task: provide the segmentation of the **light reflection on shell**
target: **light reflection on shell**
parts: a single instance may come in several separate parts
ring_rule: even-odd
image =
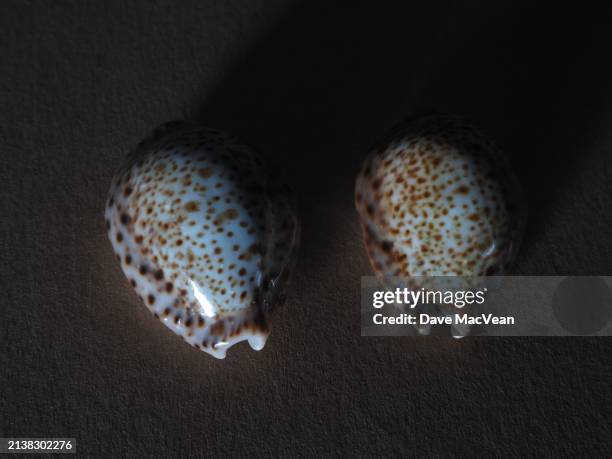
[[[159,128],[132,153],[112,182],[105,213],[107,231],[123,272],[141,299],[156,317],[190,344],[218,358],[224,358],[227,348],[246,339],[254,350],[263,349],[269,332],[268,319],[272,309],[284,301],[285,288],[295,257],[299,235],[299,228],[292,195],[286,187],[277,187],[271,183],[265,165],[252,149],[223,131],[178,123],[171,123]]]

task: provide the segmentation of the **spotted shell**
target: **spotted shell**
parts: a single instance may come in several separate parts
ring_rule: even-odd
[[[246,339],[254,350],[263,349],[269,332],[268,320],[271,310],[284,301],[286,283],[295,258],[299,229],[292,196],[287,187],[274,187],[260,157],[249,147],[223,131],[180,123],[171,123],[158,129],[132,152],[112,182],[105,213],[107,231],[121,268],[138,295],[155,317],[190,344],[218,358],[224,358],[227,348]]]
[[[437,276],[480,276],[505,273],[516,253],[522,232],[524,214],[518,184],[508,164],[493,143],[463,119],[442,115],[430,115],[412,121],[400,127],[370,153],[357,177],[355,195],[356,207],[360,217],[366,248],[375,273],[385,281],[394,277]]]

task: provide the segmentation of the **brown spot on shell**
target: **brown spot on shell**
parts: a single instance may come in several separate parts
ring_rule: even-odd
[[[195,201],[190,201],[185,204],[185,208],[187,212],[196,212],[200,210],[200,206],[199,202]]]
[[[209,168],[202,168],[198,169],[198,175],[203,178],[205,179],[210,178],[213,174],[214,172],[212,168],[208,167]]]

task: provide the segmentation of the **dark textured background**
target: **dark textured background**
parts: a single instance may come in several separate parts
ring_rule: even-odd
[[[1,436],[77,436],[79,452],[92,456],[268,454],[330,455],[415,454],[525,454],[537,450],[552,454],[600,456],[611,452],[612,342],[608,339],[462,339],[360,338],[359,333],[359,278],[369,273],[352,201],[353,178],[369,146],[404,117],[432,109],[471,116],[507,151],[530,197],[531,219],[515,272],[523,274],[612,274],[612,59],[612,15],[609,9],[576,2],[567,7],[529,7],[530,2],[374,2],[342,7],[327,1],[29,1],[5,0],[0,3],[0,228],[2,288],[0,404]],[[187,346],[143,308],[120,271],[104,232],[103,207],[112,174],[130,147],[163,121],[193,116],[231,131],[258,147],[297,190],[303,222],[303,245],[288,302],[274,317],[273,332],[264,351],[258,353],[241,344],[221,362]]]

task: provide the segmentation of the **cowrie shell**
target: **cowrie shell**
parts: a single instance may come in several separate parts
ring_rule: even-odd
[[[445,115],[431,115],[416,119],[395,130],[386,140],[375,147],[365,161],[356,181],[355,200],[361,223],[366,248],[374,271],[383,281],[394,277],[425,276],[480,276],[504,273],[515,256],[522,236],[525,212],[518,183],[507,162],[493,143],[463,119]]]
[[[245,340],[256,350],[263,349],[269,332],[269,316],[273,308],[284,301],[286,284],[295,258],[299,236],[299,227],[292,196],[287,188],[274,186],[265,165],[253,149],[223,131],[181,123],[172,123],[159,128],[133,151],[112,181],[105,212],[108,235],[124,273],[140,298],[156,317],[191,345],[219,358],[224,358],[228,347]]]

